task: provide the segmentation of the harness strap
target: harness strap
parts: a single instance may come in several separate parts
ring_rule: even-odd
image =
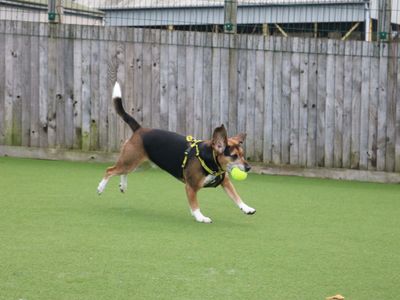
[[[215,162],[218,167],[219,171],[214,171],[210,168],[207,165],[200,155],[200,152],[198,144],[202,142],[202,140],[198,140],[193,138],[193,137],[189,135],[185,138],[190,144],[190,146],[184,152],[185,156],[182,164],[182,168],[185,168],[190,151],[194,148],[195,148],[196,152],[196,154],[195,154],[201,165],[209,174],[215,176],[219,176],[226,172],[222,169],[216,159],[214,151],[213,152],[213,157]]]

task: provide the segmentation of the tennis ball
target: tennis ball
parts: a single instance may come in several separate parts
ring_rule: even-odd
[[[247,173],[241,170],[237,167],[235,167],[231,170],[230,174],[233,179],[240,181],[245,180],[247,177]]]

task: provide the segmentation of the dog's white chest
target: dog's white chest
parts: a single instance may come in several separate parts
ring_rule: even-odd
[[[207,175],[204,181],[203,186],[205,186],[209,184],[215,180],[216,178],[216,176],[212,175]]]

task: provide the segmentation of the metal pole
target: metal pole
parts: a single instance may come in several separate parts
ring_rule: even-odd
[[[224,32],[227,33],[237,33],[237,0],[224,0]]]
[[[365,27],[364,29],[365,33],[365,41],[371,42],[371,36],[372,34],[370,30],[371,24],[370,6],[370,4],[369,0],[365,0],[365,23],[364,21]]]

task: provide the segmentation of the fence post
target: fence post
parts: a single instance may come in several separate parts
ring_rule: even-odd
[[[49,0],[48,3],[48,21],[51,22],[55,22],[56,20],[56,0]]]
[[[377,38],[379,42],[387,42],[391,40],[391,0],[378,0],[379,5],[378,20],[378,29]]]
[[[237,33],[237,0],[224,0],[224,32],[227,33]]]
[[[63,9],[62,0],[49,0],[48,3],[48,21],[51,23],[63,23]]]

